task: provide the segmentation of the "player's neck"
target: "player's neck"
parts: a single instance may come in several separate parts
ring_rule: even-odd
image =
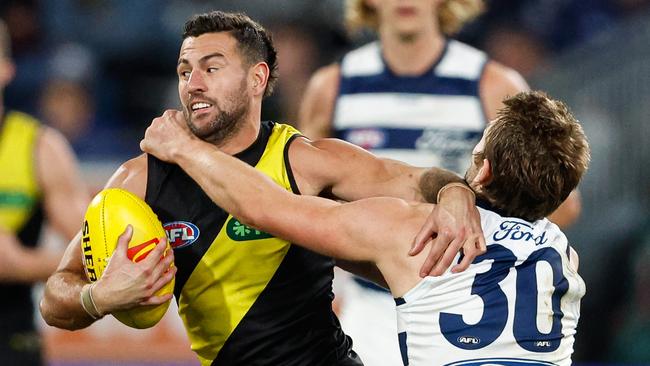
[[[419,75],[427,71],[439,58],[443,50],[445,42],[444,36],[440,33],[431,31],[418,34],[406,39],[394,33],[382,32],[380,36],[382,47],[383,56],[390,69],[397,75]]]
[[[256,113],[252,113],[245,118],[240,129],[232,136],[224,141],[214,144],[222,151],[230,155],[234,155],[243,151],[252,145],[256,140],[259,134],[260,128],[260,112]]]

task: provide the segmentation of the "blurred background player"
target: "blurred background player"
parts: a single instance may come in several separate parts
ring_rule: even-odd
[[[0,168],[2,175],[0,182],[0,283],[3,300],[0,304],[0,364],[5,365],[43,365],[40,339],[33,319],[34,311],[31,290],[34,283],[45,280],[56,268],[63,253],[38,246],[44,218],[66,240],[70,240],[78,231],[88,200],[88,194],[79,174],[76,160],[65,138],[53,129],[43,126],[29,115],[14,111],[6,111],[0,102]],[[3,90],[13,78],[15,71],[11,58],[9,36],[4,23],[0,21],[0,98],[4,97]]]
[[[483,2],[479,0],[437,0],[415,1],[381,0],[346,0],[346,15],[347,26],[352,30],[368,27],[376,31],[379,39],[347,53],[340,62],[320,69],[313,77],[306,92],[300,115],[300,130],[311,139],[335,136],[370,150],[380,156],[403,161],[416,166],[439,166],[462,174],[466,169],[472,149],[480,139],[488,121],[493,120],[505,97],[529,88],[518,72],[488,59],[485,53],[449,37],[483,10]],[[342,327],[353,338],[355,348],[368,365],[397,364],[399,357],[394,318],[386,315],[394,311],[394,302],[388,293],[368,282],[356,277],[351,281],[341,274],[339,295]],[[572,223],[579,214],[578,196],[573,194],[551,220],[562,226]]]

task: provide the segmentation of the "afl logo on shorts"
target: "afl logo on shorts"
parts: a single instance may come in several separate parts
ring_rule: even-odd
[[[163,224],[170,246],[174,249],[182,248],[193,244],[197,240],[200,234],[200,231],[197,226],[192,223],[183,221],[175,221]]]

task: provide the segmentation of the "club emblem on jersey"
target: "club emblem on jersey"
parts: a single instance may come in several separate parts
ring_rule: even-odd
[[[248,241],[270,238],[273,236],[267,233],[250,227],[240,222],[240,221],[233,217],[228,222],[226,228],[226,232],[229,238],[235,241]]]
[[[199,238],[200,232],[197,226],[192,223],[183,221],[173,221],[175,222],[165,223],[163,226],[166,232],[169,244],[174,249],[182,248],[191,245]]]

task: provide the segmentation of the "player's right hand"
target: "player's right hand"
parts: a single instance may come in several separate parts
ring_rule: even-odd
[[[173,250],[169,250],[163,258],[167,242],[167,237],[160,238],[160,242],[148,254],[146,258],[136,263],[127,257],[128,244],[132,236],[133,230],[130,224],[118,239],[116,248],[107,265],[104,272],[93,289],[93,298],[99,311],[104,314],[111,313],[115,311],[130,309],[142,305],[158,305],[170,300],[173,295],[153,296],[157,291],[172,280],[176,272],[176,266],[170,267],[174,261]]]
[[[195,137],[188,128],[183,113],[177,110],[166,110],[162,116],[155,118],[145,132],[145,136],[140,143],[140,147],[143,152],[153,155],[159,159],[168,162],[174,162],[175,153],[186,146]]]
[[[414,243],[409,255],[416,255],[422,251],[425,246],[430,246],[430,251],[420,270],[420,276],[441,276],[451,265],[453,260],[462,248],[463,259],[450,270],[454,273],[464,271],[478,255],[485,253],[486,248],[480,221],[480,216],[476,208],[473,195],[468,193],[464,190],[449,190],[442,200],[436,205],[423,226],[416,236]]]

